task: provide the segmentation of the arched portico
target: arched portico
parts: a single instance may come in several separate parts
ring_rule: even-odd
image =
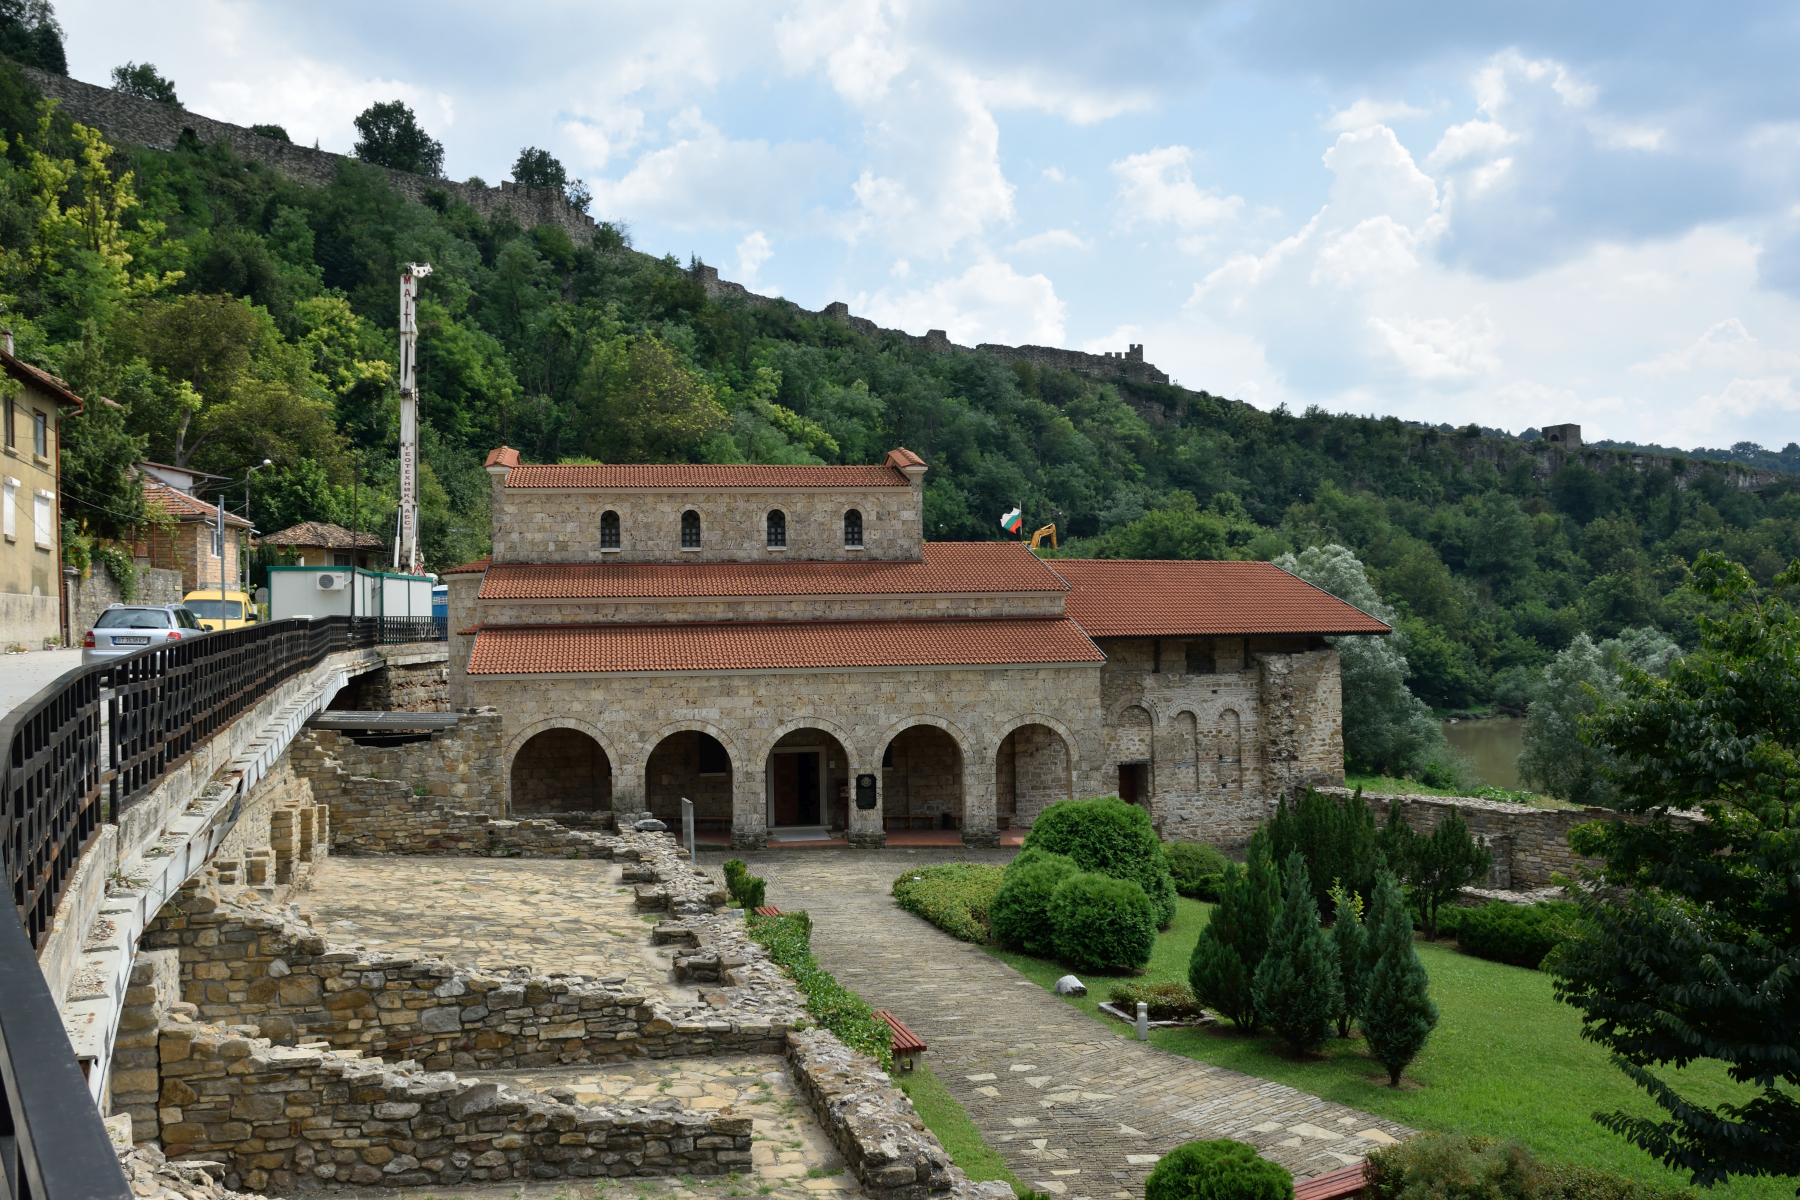
[[[1072,742],[1057,729],[1039,720],[1018,724],[1002,738],[996,755],[994,779],[997,826],[1001,828],[1028,828],[1046,806],[1073,797],[1074,755]]]
[[[645,809],[674,829],[681,828],[681,799],[693,801],[697,833],[710,840],[735,839],[740,832],[738,819],[742,808],[738,795],[745,772],[737,749],[720,731],[700,723],[676,723],[658,730],[658,738],[645,758],[641,772]],[[752,814],[758,846],[762,836],[760,814]]]
[[[604,814],[612,809],[612,773],[610,760],[598,740],[577,728],[555,727],[540,731],[526,740],[513,756],[509,773],[509,816],[555,815],[566,818],[582,814]]]
[[[880,782],[880,810],[883,828],[886,832],[963,831],[966,825],[967,763],[966,741],[948,722],[936,719],[916,719],[891,730],[884,739],[878,774]]]

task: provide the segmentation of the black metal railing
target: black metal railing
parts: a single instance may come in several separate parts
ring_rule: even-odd
[[[69,672],[0,720],[0,860],[11,886],[18,921],[0,914],[0,1181],[0,1200],[127,1200],[130,1196],[36,958],[76,864],[105,820],[115,821],[203,744],[279,685],[319,664],[332,652],[447,638],[444,622],[422,619],[332,617],[271,622],[171,643]]]
[[[8,1200],[132,1200],[132,1196],[93,1101],[29,939],[13,916],[0,912],[0,1027],[0,1194]]]

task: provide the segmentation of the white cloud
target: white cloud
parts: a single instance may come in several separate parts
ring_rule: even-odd
[[[833,156],[829,148],[815,143],[771,145],[763,140],[731,140],[703,119],[696,110],[686,110],[669,123],[672,131],[685,134],[668,146],[642,155],[622,179],[594,181],[594,212],[636,220],[649,216],[672,228],[706,228],[756,223],[791,228],[801,217],[804,192],[799,185],[826,169]]]
[[[1170,224],[1187,236],[1178,241],[1184,250],[1197,251],[1209,240],[1195,234],[1235,219],[1243,208],[1243,198],[1202,189],[1192,181],[1190,165],[1194,153],[1187,146],[1173,145],[1130,156],[1112,163],[1110,169],[1119,180],[1118,197],[1121,227],[1130,228],[1139,224]]]
[[[1419,118],[1430,115],[1428,110],[1418,108],[1401,101],[1380,101],[1367,97],[1359,99],[1344,109],[1336,110],[1323,124],[1324,129],[1331,132],[1348,132],[1395,120]]]
[[[746,287],[756,288],[760,286],[757,279],[759,269],[775,254],[771,241],[760,229],[745,237],[737,246],[738,278]]]
[[[990,261],[975,264],[961,274],[920,289],[896,294],[884,290],[859,296],[852,309],[884,326],[896,327],[919,336],[932,328],[946,329],[952,341],[965,345],[984,343],[1061,345],[1064,337],[1065,306],[1057,297],[1053,283],[1043,274],[1021,275],[1005,262]]]
[[[1007,247],[1008,253],[1040,253],[1057,249],[1072,250],[1088,250],[1093,245],[1067,229],[1051,229],[1020,239]]]
[[[1421,319],[1409,315],[1387,319],[1371,315],[1368,325],[1382,336],[1392,354],[1409,375],[1422,381],[1465,380],[1494,373],[1500,365],[1496,352],[1501,337],[1492,320],[1484,312],[1455,318],[1437,317]]]
[[[1055,166],[1043,168],[1041,176],[1045,179],[1055,183],[1067,182],[1067,178],[1062,170]]]
[[[1426,166],[1435,170],[1456,164],[1470,158],[1489,158],[1503,147],[1518,140],[1518,135],[1493,120],[1478,119],[1452,126],[1446,130],[1426,160]]]

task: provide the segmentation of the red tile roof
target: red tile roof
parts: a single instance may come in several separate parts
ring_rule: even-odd
[[[218,511],[216,506],[144,475],[142,479],[146,501],[172,515],[179,521],[214,520]],[[244,528],[251,528],[251,522],[227,510],[225,514],[225,525]]]
[[[338,525],[322,522],[304,522],[278,532],[262,536],[261,543],[269,545],[292,545],[333,549],[382,549],[388,544],[378,535],[366,532],[355,532]]]
[[[497,465],[508,468],[518,467],[520,460],[520,452],[504,445],[489,452],[484,467],[493,467]]]
[[[461,573],[482,573],[488,569],[492,561],[490,556],[439,572],[443,575]]]
[[[1387,634],[1391,627],[1272,564],[1259,562],[1100,560],[1055,559],[1045,563],[1072,586],[1064,609],[1091,637],[1213,636],[1295,634]]]
[[[0,363],[9,374],[50,394],[58,404],[83,408],[83,400],[74,394],[66,382],[44,370],[0,350]]]
[[[902,446],[888,452],[884,461],[886,465],[902,469],[909,467],[926,467],[927,463],[915,453]]]
[[[487,674],[800,669],[1073,663],[1100,663],[1105,657],[1071,620],[1060,618],[972,620],[857,621],[599,625],[551,627],[483,627],[478,632],[467,669],[470,674]]]
[[[489,567],[479,595],[482,600],[563,599],[622,599],[626,598],[1028,592],[1066,592],[1067,584],[1027,549],[1016,543],[925,543],[923,561],[866,560],[845,562],[785,561],[737,563],[665,563],[501,564]]]
[[[911,480],[898,468],[885,465],[847,466],[644,464],[640,465],[531,465],[514,467],[507,476],[506,488],[686,488],[911,487]]]

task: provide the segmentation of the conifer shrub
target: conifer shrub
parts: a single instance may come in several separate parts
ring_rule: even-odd
[[[1069,857],[1083,870],[1137,883],[1153,903],[1156,927],[1165,929],[1174,919],[1176,892],[1168,861],[1146,810],[1111,796],[1052,804],[1037,816],[1023,843],[1023,850],[1040,849]]]
[[[1056,955],[1080,969],[1104,973],[1116,973],[1143,968],[1152,956],[1156,935],[1155,909],[1141,887],[1133,881],[1117,879],[1094,872],[1080,872],[1066,876],[1056,887],[1048,907]]]
[[[984,945],[990,938],[989,909],[1003,881],[1004,867],[992,864],[964,863],[944,863],[904,872],[893,881],[892,893],[900,907],[921,917],[961,940]]]
[[[1255,973],[1253,988],[1259,1018],[1285,1039],[1295,1053],[1303,1053],[1324,1041],[1344,1006],[1342,978],[1331,941],[1322,928],[1304,858],[1297,850],[1289,854],[1285,887],[1286,896],[1267,951]]]
[[[1352,1023],[1361,1013],[1366,981],[1364,954],[1367,938],[1360,911],[1361,900],[1343,889],[1337,893],[1335,918],[1331,933],[1331,941],[1338,961],[1343,1002],[1337,1017],[1338,1034],[1340,1038],[1348,1037]]]
[[[1319,911],[1327,911],[1333,903],[1328,893],[1336,885],[1366,896],[1373,884],[1378,824],[1359,787],[1350,797],[1341,799],[1309,789],[1293,797],[1282,797],[1268,825],[1273,860],[1284,868],[1289,854],[1299,852],[1304,857]]]
[[[1251,840],[1246,867],[1229,863],[1222,883],[1220,901],[1198,939],[1189,964],[1189,984],[1198,1001],[1234,1022],[1241,1031],[1250,1032],[1258,1023],[1253,987],[1255,972],[1266,954],[1279,902],[1279,889],[1269,855],[1267,837],[1260,831]]]
[[[1171,876],[1179,895],[1209,901],[1217,901],[1228,859],[1216,848],[1206,844],[1187,842],[1175,842],[1164,845],[1164,852],[1169,864]]]
[[[989,905],[988,915],[994,939],[1001,943],[1041,957],[1055,957],[1057,952],[1050,914],[1051,898],[1064,879],[1080,872],[1074,862],[1066,856],[1039,851],[1019,855],[1007,868],[1000,886]]]
[[[748,912],[765,904],[766,882],[762,878],[749,875],[747,865],[740,859],[731,859],[722,864],[730,905],[744,908]]]
[[[1480,908],[1444,911],[1439,920],[1439,929],[1449,928],[1443,917],[1454,911],[1458,914],[1453,932],[1462,950],[1480,957],[1519,966],[1538,968],[1547,955],[1570,936],[1577,906],[1565,901],[1550,901],[1526,906],[1494,901]]]
[[[1230,1139],[1187,1142],[1161,1158],[1145,1182],[1145,1200],[1292,1200],[1294,1189],[1291,1174],[1282,1166],[1260,1157],[1250,1145]]]
[[[1424,1046],[1438,1020],[1438,1009],[1428,996],[1429,978],[1413,947],[1412,919],[1391,871],[1379,871],[1370,907],[1370,918],[1364,958],[1367,978],[1359,1024],[1372,1055],[1389,1070],[1391,1086],[1398,1087],[1402,1072]]]

